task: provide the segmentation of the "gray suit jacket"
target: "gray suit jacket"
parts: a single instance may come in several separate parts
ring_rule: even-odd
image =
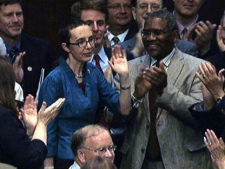
[[[188,41],[185,41],[180,39],[175,43],[177,44],[175,44],[177,48],[183,52],[193,56],[198,57],[198,49],[197,45]],[[120,43],[119,45],[124,49],[125,49],[129,52],[134,48],[136,41],[136,36],[134,36],[134,37],[130,39]]]
[[[209,155],[203,141],[203,137],[200,129],[188,109],[191,105],[202,100],[201,83],[195,74],[198,69],[199,64],[204,61],[199,59],[181,52],[181,51],[176,48],[175,54],[171,59],[171,61],[167,70],[168,78],[168,85],[163,91],[162,95],[157,98],[156,102],[158,107],[159,107],[156,122],[156,129],[161,151],[162,158],[165,169],[207,169],[211,168],[210,156]],[[141,169],[145,155],[145,151],[147,146],[150,133],[150,125],[151,121],[150,117],[149,100],[148,92],[145,96],[136,116],[132,123],[128,126],[125,140],[123,145],[120,150],[123,154],[123,157],[120,169]],[[149,56],[146,55],[130,61],[129,63],[131,86],[131,91],[133,94],[135,80],[138,75],[138,67],[142,64],[149,65],[150,61]],[[120,89],[117,76],[115,80],[116,89]]]

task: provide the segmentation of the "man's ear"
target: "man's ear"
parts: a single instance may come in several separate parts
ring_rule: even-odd
[[[69,53],[70,51],[70,50],[67,44],[66,43],[62,43],[61,46],[65,51]]]
[[[86,162],[86,156],[85,152],[81,149],[77,150],[77,158],[82,165]]]
[[[174,36],[174,42],[175,44],[178,40],[180,35],[179,36],[179,31],[178,30],[174,30],[173,32]]]

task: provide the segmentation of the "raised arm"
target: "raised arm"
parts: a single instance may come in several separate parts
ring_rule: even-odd
[[[126,51],[121,49],[121,47],[119,46],[115,46],[112,50],[112,58],[109,62],[110,65],[115,72],[119,74],[120,82],[120,97],[119,101],[120,105],[120,110],[123,115],[128,115],[130,111],[131,105],[131,101],[130,86],[131,86],[129,78],[129,74],[128,65],[126,57]]]

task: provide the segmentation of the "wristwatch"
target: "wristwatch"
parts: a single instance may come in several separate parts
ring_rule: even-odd
[[[221,96],[216,99],[216,103],[219,104],[221,100],[222,100],[224,96]]]
[[[140,100],[137,99],[132,95],[131,99],[132,97],[132,108],[138,109],[139,108],[141,103],[142,103],[142,99]]]

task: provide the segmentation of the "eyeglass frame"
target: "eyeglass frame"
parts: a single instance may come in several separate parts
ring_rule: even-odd
[[[76,45],[80,47],[80,48],[88,46],[87,45],[88,42],[90,45],[94,45],[95,44],[97,40],[95,36],[90,36],[92,37],[89,37],[87,41],[85,40],[81,42],[82,41],[78,41],[82,39],[80,39],[76,40],[79,42],[73,42],[75,43],[71,42],[70,42],[67,44],[72,45]],[[80,43],[84,43],[83,42],[87,43],[85,45],[81,45]],[[95,41],[91,43],[90,41],[93,40]],[[91,39],[92,38],[94,39]]]
[[[174,31],[174,29],[171,29],[166,31],[158,30],[154,30],[150,31],[142,29],[144,30],[141,31],[141,35],[142,37],[147,36],[153,35],[154,37],[158,37],[167,33],[171,31]],[[145,31],[149,33],[149,35],[144,35],[144,33]],[[156,33],[156,31],[159,31],[161,33]]]
[[[125,10],[132,9],[132,5],[130,4],[118,4],[114,5],[106,6],[108,7],[106,8],[117,11],[121,9],[123,7]]]
[[[153,5],[146,4],[148,5],[144,4],[139,4],[136,8],[140,9],[142,12],[146,12],[148,10],[148,6],[150,6],[150,8],[152,11],[156,11],[160,9],[161,8],[163,7],[157,4],[152,4]],[[157,8],[153,9],[154,5],[155,7],[157,5]],[[141,8],[141,6],[142,6],[142,7]],[[145,9],[144,10],[144,8],[145,8]]]
[[[111,146],[99,148],[94,150],[86,147],[82,147],[82,148],[87,150],[92,151],[99,154],[101,156],[103,156],[107,151],[107,150],[112,153],[113,151],[114,153],[117,147],[115,145],[111,145]]]

